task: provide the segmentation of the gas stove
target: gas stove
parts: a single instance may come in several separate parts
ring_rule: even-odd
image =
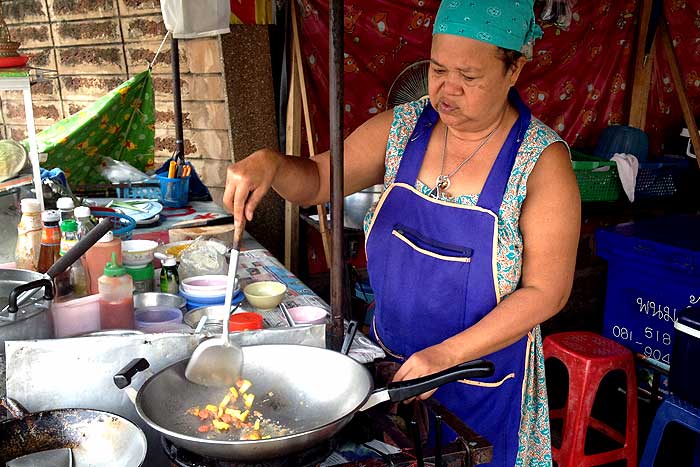
[[[435,444],[431,447],[415,443],[417,436],[408,434],[397,424],[397,418],[379,410],[373,409],[367,413],[356,414],[352,421],[335,437],[303,452],[279,458],[249,463],[216,459],[199,455],[177,446],[165,438],[160,439],[162,447],[173,467],[319,467],[331,465],[342,467],[381,467],[390,465],[395,467],[432,466],[452,467],[473,466],[490,462],[492,457],[492,447],[488,441],[473,431],[454,415],[436,401],[430,400],[423,402],[431,413],[440,419],[459,436],[454,442]],[[396,448],[392,454],[385,454],[377,451],[367,443],[373,439],[378,439],[387,444]]]

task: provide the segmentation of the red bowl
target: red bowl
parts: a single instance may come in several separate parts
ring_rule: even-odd
[[[263,329],[263,316],[254,312],[242,312],[240,313],[236,313],[231,316],[229,322],[229,331],[233,332],[238,331],[246,331]]]

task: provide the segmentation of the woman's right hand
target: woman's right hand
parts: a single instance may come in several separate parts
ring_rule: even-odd
[[[248,221],[252,221],[254,212],[259,203],[270,188],[280,165],[284,157],[278,152],[271,149],[260,149],[241,161],[231,164],[227,169],[227,177],[223,199],[223,203],[227,210],[233,214],[236,223],[240,222],[244,216]]]

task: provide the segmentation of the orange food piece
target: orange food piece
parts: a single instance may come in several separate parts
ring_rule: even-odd
[[[231,415],[227,414],[225,414],[220,417],[222,421],[228,424],[232,424],[234,420],[234,419]]]
[[[206,433],[210,431],[211,427],[210,425],[202,425],[198,428],[198,432],[202,433]]]
[[[211,414],[210,413],[207,409],[202,409],[204,410],[199,410],[198,415],[197,415],[201,420],[205,420],[210,417]]]

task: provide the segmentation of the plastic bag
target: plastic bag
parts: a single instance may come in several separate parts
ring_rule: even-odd
[[[103,160],[100,166],[100,172],[102,176],[112,183],[131,182],[136,182],[143,181],[149,178],[146,174],[127,163],[122,161],[117,161],[109,157],[103,157]]]
[[[193,243],[180,254],[180,264],[178,270],[180,279],[203,275],[223,275],[227,274],[227,263],[225,257],[227,249],[226,245],[215,240],[198,237]]]
[[[167,30],[172,33],[174,38],[193,38],[211,36],[230,32],[229,26],[231,13],[229,0],[161,0],[160,2],[163,19]]]
[[[549,21],[553,23],[561,29],[568,30],[572,20],[572,10],[574,6],[572,0],[545,0],[545,4],[539,18],[544,21]]]

